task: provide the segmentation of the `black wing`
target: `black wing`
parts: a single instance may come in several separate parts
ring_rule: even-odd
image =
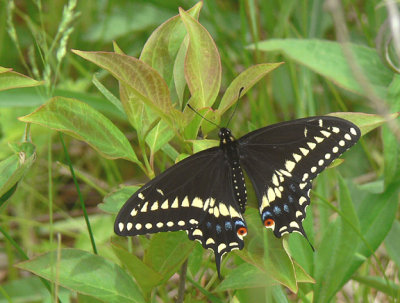
[[[239,139],[239,149],[242,165],[252,182],[257,196],[261,218],[265,226],[273,229],[275,236],[280,237],[285,233],[298,232],[307,237],[301,224],[306,215],[306,208],[310,203],[309,193],[312,185],[312,180],[335,159],[357,142],[360,136],[360,131],[358,127],[349,121],[337,117],[317,116],[275,124],[252,132]]]
[[[189,239],[199,241],[204,248],[212,249],[215,254],[217,268],[219,273],[220,260],[223,254],[235,249],[242,249],[244,245],[243,240],[243,226],[247,231],[245,223],[235,199],[232,183],[232,175],[229,163],[225,161],[223,152],[220,148],[216,147],[195,154],[174,165],[146,184],[133,195],[129,199],[122,208],[117,216],[114,227],[115,233],[122,236],[129,236],[168,231],[187,230]]]

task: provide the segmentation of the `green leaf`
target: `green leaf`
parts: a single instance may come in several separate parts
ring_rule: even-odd
[[[201,140],[187,140],[193,144],[193,153],[196,153],[203,150],[210,148],[215,147],[219,145],[219,141],[217,140],[212,140],[205,139]]]
[[[205,28],[181,8],[179,9],[180,15],[185,25],[190,38],[185,63],[185,76],[193,101],[192,105],[196,108],[208,107],[212,106],[219,92],[221,81],[221,63],[219,54],[216,46],[212,38]]]
[[[260,229],[260,216],[257,210],[253,208],[248,208],[246,211],[246,219],[248,230],[252,230],[252,234],[248,236],[245,250],[236,252],[243,260],[256,266],[266,273],[274,280],[284,285],[294,292],[297,292],[297,285],[294,267],[290,256],[286,252],[282,244],[282,240],[276,238],[270,230]],[[260,254],[264,251],[264,255],[260,255]]]
[[[263,232],[265,236],[268,232],[267,241],[263,242],[268,244],[265,248],[264,266],[269,272],[273,277],[273,278],[289,288],[292,292],[297,293],[298,289],[297,281],[296,280],[295,271],[291,257],[287,253],[287,252],[284,248],[282,240],[276,238],[269,230]]]
[[[113,245],[112,247],[117,256],[121,262],[126,267],[130,274],[134,277],[138,284],[141,288],[146,297],[148,297],[153,288],[158,285],[163,281],[164,277],[156,271],[151,268],[147,265],[135,255],[120,247]]]
[[[366,247],[364,243],[359,247],[357,253],[367,258],[378,248],[389,232],[392,226],[396,216],[396,211],[398,207],[398,195],[400,187],[399,173],[398,171],[396,180],[387,186],[385,192],[377,194],[369,194],[363,197],[362,203],[359,203],[357,210],[358,215],[360,219],[361,231],[366,240],[370,247]]]
[[[294,260],[292,260],[293,262],[294,267],[296,275],[296,281],[302,283],[315,283],[315,281],[300,265]]]
[[[381,116],[373,114],[360,113],[344,112],[337,112],[333,113],[329,113],[328,116],[333,116],[345,119],[350,121],[357,125],[361,129],[362,136],[375,129],[387,122],[385,118]],[[388,118],[390,121],[399,117],[399,113],[393,113]]]
[[[400,128],[399,120],[395,121],[391,121],[391,125],[383,126],[382,133],[384,164],[384,176],[385,184],[390,184],[399,168],[399,143],[394,133],[393,126]],[[390,111],[393,112],[397,111],[397,117],[400,110],[399,97],[400,99],[400,76],[396,75],[393,79],[388,90],[388,103],[390,106]]]
[[[373,288],[394,298],[399,298],[400,292],[400,286],[395,283],[396,282],[386,280],[382,277],[374,276],[356,276],[352,279],[371,288]]]
[[[396,215],[396,211],[398,207],[398,194],[400,186],[399,174],[395,182],[391,183],[387,188],[384,193],[376,194],[368,194],[358,191],[354,188],[352,196],[359,201],[355,203],[357,207],[355,211],[358,216],[360,224],[360,230],[363,237],[363,242],[358,235],[353,237],[349,234],[346,239],[341,239],[339,235],[338,226],[337,222],[333,222],[327,230],[331,231],[324,235],[325,248],[324,250],[326,255],[333,254],[338,250],[337,254],[344,255],[340,257],[344,261],[346,254],[351,262],[345,261],[340,267],[328,268],[329,255],[324,259],[317,260],[318,263],[319,273],[314,275],[318,286],[313,300],[318,301],[329,301],[329,297],[333,296],[337,290],[341,287],[350,279],[365,260],[372,255],[380,245],[388,233],[392,225]],[[339,281],[333,281],[337,286],[336,290],[332,288],[329,292],[329,283],[324,283],[328,278],[331,283],[332,278],[326,274],[332,271]],[[347,241],[346,246],[339,246],[340,241]],[[317,255],[323,248],[321,243],[320,247],[317,251]],[[348,249],[353,252],[350,256]],[[324,293],[319,294],[320,290]],[[348,220],[352,220],[351,216]]]
[[[173,73],[176,63],[176,57],[186,35],[186,29],[179,15],[177,15],[169,19],[159,26],[151,35],[144,46],[140,56],[140,60],[157,70],[164,79],[168,85],[170,90],[175,90],[174,84]],[[186,12],[194,18],[198,19],[203,3],[199,2]]]
[[[107,158],[113,159],[120,158],[126,159],[136,163],[140,163],[135,154],[127,139],[119,129],[106,117],[85,103],[74,99],[59,97],[55,97],[29,115],[19,118],[20,121],[38,124],[48,128],[63,132],[78,139],[86,142],[102,155]]]
[[[316,283],[314,289],[314,301],[328,302],[335,294],[348,280],[347,271],[352,262],[358,246],[361,241],[357,231],[360,230],[359,222],[349,191],[343,178],[339,175],[339,196],[340,216],[335,222],[331,223],[324,236],[319,248],[316,253],[316,258],[314,276]],[[326,273],[335,273],[327,275]]]
[[[138,186],[125,186],[109,193],[108,195],[104,197],[103,202],[98,205],[99,208],[104,211],[113,214],[117,214],[123,205],[140,187]]]
[[[184,96],[186,85],[187,85],[185,75],[185,63],[186,55],[189,43],[189,36],[186,36],[176,56],[175,61],[173,72],[174,81],[175,87],[176,92],[180,107],[181,108],[183,107],[182,106],[186,100],[184,100]]]
[[[268,274],[257,267],[248,263],[243,263],[236,268],[230,271],[224,279],[218,286],[215,291],[222,291],[239,289],[250,288],[265,287],[270,286],[272,282],[271,278]]]
[[[0,73],[2,73],[12,71],[12,68],[7,68],[0,66]]]
[[[0,91],[5,90],[16,88],[27,87],[31,87],[41,85],[43,84],[43,81],[37,81],[24,75],[18,73],[13,71],[3,71],[4,72],[0,72]]]
[[[145,140],[152,154],[156,153],[159,149],[163,147],[173,138],[174,134],[173,132],[163,120],[158,119],[151,109],[145,106],[144,102],[140,102],[131,96],[135,94],[129,94],[130,88],[119,80],[121,101],[125,105],[126,111],[130,113],[128,120],[138,133],[139,138],[146,136]],[[114,41],[114,48],[116,53],[123,54],[122,50],[118,46]]]
[[[399,269],[400,267],[400,241],[398,241],[398,240],[400,233],[400,222],[397,220],[395,220],[392,226],[390,231],[385,239],[385,246],[388,253],[390,257],[396,264]]]
[[[166,121],[161,120],[155,127],[153,127],[146,137],[146,142],[149,147],[152,154],[156,153],[156,152],[169,142],[174,136],[174,132],[171,129],[165,122]]]
[[[158,233],[152,236],[149,246],[144,255],[144,263],[145,263],[164,277],[164,281],[170,278],[174,273],[178,271],[180,267],[188,257],[194,246],[194,242],[187,240],[187,235],[183,232],[172,232],[170,233]]]
[[[127,88],[125,92],[128,98],[122,98],[123,106],[129,120],[135,112],[135,104],[130,103],[142,102],[148,106],[161,117],[171,124],[171,115],[180,113],[172,108],[168,87],[165,81],[156,70],[138,59],[122,54],[106,52],[86,52],[77,50],[73,50],[74,53],[86,59],[107,70]]]
[[[102,257],[88,252],[75,249],[60,249],[60,256],[57,255],[57,251],[50,252],[30,260],[17,264],[18,268],[29,271],[52,282],[60,284],[62,286],[83,294],[92,296],[106,302],[136,302],[141,303],[145,301],[137,286],[129,275],[117,265]]]
[[[231,83],[227,89],[222,99],[218,109],[220,116],[233,105],[238,99],[238,95],[241,88],[243,87],[244,89],[241,95],[242,96],[264,76],[278,67],[284,63],[266,63],[252,66],[247,69],[239,74]]]
[[[13,302],[25,303],[40,302],[52,302],[53,298],[52,295],[39,278],[35,276],[30,276],[30,277],[13,280],[7,282],[3,282],[1,286],[2,290],[0,293],[0,303]],[[58,298],[60,298],[60,302],[70,302],[71,295],[71,291],[65,289],[65,288],[59,287]],[[12,301],[8,300],[12,297]],[[4,295],[7,294],[8,298]]]
[[[346,58],[343,52],[343,46],[337,42],[312,39],[273,39],[257,43],[257,49],[263,51],[282,51],[285,55],[298,62],[308,67],[316,72],[332,81],[343,88],[359,94],[365,96],[366,92],[357,81],[353,74],[352,70],[348,61],[351,58]],[[373,88],[376,94],[382,98],[386,98],[387,88],[393,76],[392,72],[383,64],[375,49],[370,48],[360,45],[349,43],[345,46],[349,47],[353,55],[351,60],[355,60],[354,64],[358,66]],[[249,49],[255,49],[256,45],[250,45]]]
[[[35,160],[36,156],[35,152],[35,146],[29,142],[25,142],[17,146],[20,149],[15,151],[19,154],[11,156],[4,160],[0,162],[0,199],[1,203],[5,202],[14,192],[18,183]]]

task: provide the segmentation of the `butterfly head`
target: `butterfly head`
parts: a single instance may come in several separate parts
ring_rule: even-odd
[[[218,135],[220,139],[221,144],[226,144],[234,141],[235,139],[232,134],[230,130],[231,129],[225,128],[221,128]]]

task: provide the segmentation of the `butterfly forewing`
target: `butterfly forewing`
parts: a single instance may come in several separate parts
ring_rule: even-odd
[[[189,239],[199,241],[204,248],[212,249],[215,254],[218,271],[221,258],[223,254],[232,250],[243,248],[243,234],[237,231],[246,226],[235,198],[231,165],[225,160],[223,150],[219,148],[212,148],[191,156],[171,167],[141,188],[128,200],[119,213],[115,222],[115,232],[120,235],[129,236],[167,231],[187,230]]]
[[[254,131],[239,139],[241,161],[242,165],[252,182],[257,196],[261,218],[265,226],[273,229],[275,235],[280,238],[284,233],[299,232],[305,236],[302,224],[306,214],[306,208],[310,202],[309,195],[313,179],[335,159],[339,157],[342,153],[357,142],[360,136],[360,129],[350,122],[336,117],[312,117],[277,124]]]

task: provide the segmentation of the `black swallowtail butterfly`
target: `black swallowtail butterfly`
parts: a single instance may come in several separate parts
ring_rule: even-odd
[[[204,248],[213,250],[218,273],[220,275],[220,264],[222,256],[227,252],[244,247],[243,237],[247,235],[247,227],[243,215],[246,206],[247,196],[243,170],[247,173],[255,190],[262,222],[266,228],[270,228],[278,238],[287,233],[297,232],[306,237],[302,224],[306,214],[306,208],[310,203],[309,195],[313,179],[335,159],[357,142],[361,134],[359,128],[351,122],[340,118],[328,116],[315,116],[271,125],[249,133],[237,140],[233,136],[228,128],[221,128],[219,132],[220,145],[197,153],[177,163],[149,182],[132,195],[119,212],[114,225],[115,233],[122,236],[130,236],[169,231],[187,230],[189,239],[199,241]]]

